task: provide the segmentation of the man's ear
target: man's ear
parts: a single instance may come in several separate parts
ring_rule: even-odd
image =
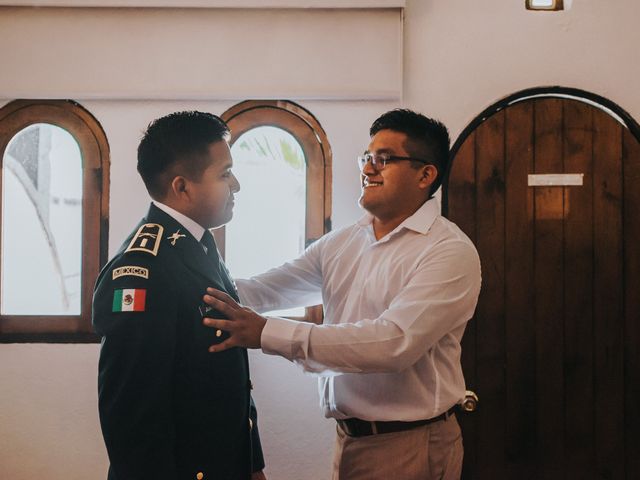
[[[170,185],[170,190],[172,195],[176,198],[180,198],[187,194],[187,182],[184,176],[175,176]]]
[[[423,189],[427,189],[428,190],[435,181],[438,175],[438,170],[434,165],[428,164],[421,167],[421,176],[419,182],[419,187]]]

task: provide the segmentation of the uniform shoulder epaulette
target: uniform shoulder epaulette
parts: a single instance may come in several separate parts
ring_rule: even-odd
[[[148,223],[141,226],[138,230],[135,236],[134,236],[125,252],[137,251],[151,254],[151,255],[156,256],[158,252],[162,238],[164,230],[163,226],[153,223]]]

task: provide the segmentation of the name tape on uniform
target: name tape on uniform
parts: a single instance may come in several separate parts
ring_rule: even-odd
[[[135,276],[147,279],[149,278],[149,272],[147,268],[136,266],[125,266],[114,269],[112,272],[112,279],[114,280],[120,277],[125,276]]]

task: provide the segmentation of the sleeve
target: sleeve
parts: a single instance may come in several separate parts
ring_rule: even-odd
[[[249,279],[236,279],[236,283],[239,293],[241,303],[252,308],[258,312],[265,312],[290,308],[317,305],[322,303],[322,264],[321,260],[322,250],[326,236],[309,246],[301,256],[294,260]]]
[[[252,472],[257,472],[262,471],[265,467],[264,457],[261,445],[258,424],[257,408],[252,397],[251,396],[250,409],[250,417],[253,426],[251,430],[252,454]]]
[[[176,334],[177,306],[170,283],[164,279],[160,269],[149,264],[147,259],[136,258],[125,261],[124,266],[115,265],[105,269],[96,286],[93,303],[93,322],[96,330],[102,337],[98,376],[100,421],[114,477],[132,480],[151,478],[161,480],[173,480],[177,477],[174,453],[174,420],[172,412],[172,392]]]
[[[438,248],[422,262],[385,311],[378,318],[348,319],[335,319],[337,324],[325,325],[316,325],[277,318],[268,318],[261,337],[262,349],[265,353],[282,356],[300,365],[305,371],[324,374],[341,373],[386,373],[399,372],[412,365],[446,334],[464,326],[473,315],[480,290],[480,262],[475,248],[471,244],[451,242]]]

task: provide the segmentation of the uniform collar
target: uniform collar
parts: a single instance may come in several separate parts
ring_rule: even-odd
[[[428,200],[419,207],[417,211],[406,219],[391,232],[387,236],[406,228],[421,234],[426,234],[441,211],[437,200],[435,197]],[[357,225],[363,227],[372,226],[373,219],[373,215],[367,213],[357,221]]]
[[[187,230],[197,241],[201,240],[205,230],[202,226],[190,218],[174,209],[160,202],[153,200],[152,203],[158,208],[170,216]]]
[[[185,216],[180,214],[173,216],[171,211],[166,211],[167,206],[153,202],[146,216],[142,221],[141,225],[150,224],[156,224],[164,229],[162,243],[157,254],[167,259],[167,255],[175,256],[183,261],[188,268],[208,279],[208,284],[220,290],[227,291],[220,268],[217,263],[213,265],[211,258],[207,257],[200,239],[195,237],[191,229],[187,228],[185,219],[190,220]],[[195,229],[195,233],[201,236],[205,229],[199,225],[199,229]],[[166,235],[173,231],[171,236]]]

